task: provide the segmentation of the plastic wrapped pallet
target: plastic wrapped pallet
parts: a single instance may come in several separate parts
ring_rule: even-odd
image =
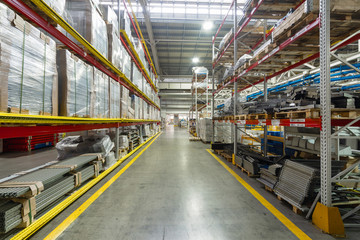
[[[120,118],[120,98],[121,100],[120,84],[114,80],[112,78],[110,81],[110,118]]]
[[[133,77],[132,79],[134,84],[142,91],[143,91],[143,77],[141,73],[135,66],[134,64],[133,73]]]
[[[109,106],[110,108],[109,95],[109,77],[98,69],[94,68],[94,82],[93,103],[93,117],[96,118],[109,118],[110,111]]]
[[[123,86],[121,86],[121,118],[128,118],[128,102],[129,90]]]
[[[89,117],[91,112],[91,95],[93,88],[93,67],[87,64],[78,58],[67,50],[59,50],[57,53],[57,58],[59,77],[59,107],[60,115],[64,116],[68,116]]]
[[[212,119],[208,118],[201,118],[199,122],[199,129],[200,135],[199,133],[201,140],[203,140],[205,142],[210,142],[212,139],[213,134],[212,127]]]
[[[105,22],[102,18],[102,14],[98,6],[98,2],[93,0],[72,0],[66,2],[67,10],[71,16],[73,22],[73,26],[76,31],[80,34],[90,43],[104,56],[108,56],[108,47],[107,30]]]
[[[113,65],[117,68],[122,71],[123,59],[123,47],[118,34],[116,31],[115,25],[109,24],[107,24],[108,44],[108,60],[113,63]]]
[[[0,3],[0,98],[0,111],[5,112],[9,111],[14,113],[56,115],[58,114],[57,97],[57,88],[56,51],[55,42],[16,14],[5,5]]]
[[[126,34],[130,37],[131,35],[131,24],[130,19],[128,15],[125,11],[121,10],[120,11],[120,26],[119,26],[121,30],[124,30]]]
[[[48,5],[57,13],[61,16],[64,16],[66,9],[65,11],[66,3],[68,1],[64,0],[44,0],[44,2]]]
[[[103,19],[104,19],[106,24],[108,25],[112,25],[114,30],[114,32],[119,38],[119,29],[120,31],[118,17],[114,10],[113,11],[112,7],[108,6],[106,8],[106,5],[103,9]]]
[[[131,79],[131,66],[132,62],[130,56],[126,50],[123,51],[123,56],[122,69],[125,76],[129,79]]]

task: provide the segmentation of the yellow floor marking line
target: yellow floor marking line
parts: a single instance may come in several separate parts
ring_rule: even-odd
[[[277,218],[296,236],[300,239],[303,240],[311,240],[311,238],[306,234],[292,222],[277,209],[253,188],[244,180],[238,175],[222,161],[209,149],[206,149],[220,164],[238,180],[255,198],[264,206]]]
[[[13,237],[12,236],[11,240],[20,240],[28,238],[35,233],[40,229],[47,223],[55,217],[65,209],[71,204],[85,193],[119,166],[127,159],[143,146],[145,145],[153,139],[155,140],[161,133],[157,133],[159,134],[153,136],[125,156],[119,160],[112,166],[99,175],[98,177],[92,180],[75,192],[70,196],[50,210],[41,217],[34,222],[29,226],[21,231]]]
[[[43,239],[45,240],[50,240],[55,239],[63,233],[70,225],[72,223],[100,196],[122,175],[152,144],[160,135],[159,133],[144,149],[143,149],[126,165],[115,175],[108,181],[90,197],[78,208],[72,213],[59,225],[48,235]]]

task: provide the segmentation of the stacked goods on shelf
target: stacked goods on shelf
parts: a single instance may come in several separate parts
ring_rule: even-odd
[[[94,102],[93,107],[93,116],[96,118],[109,118],[109,77],[98,69],[94,68],[94,87],[93,98]]]
[[[236,70],[242,66],[249,60],[253,58],[251,55],[245,54],[241,56],[237,61],[234,68],[236,69],[234,70]],[[232,71],[227,73],[230,77],[232,75]],[[228,76],[225,76],[225,74],[223,79],[225,80]],[[230,69],[228,69],[233,71],[233,68]],[[255,53],[254,51],[254,55],[255,57]],[[231,75],[229,75],[230,73]]]
[[[108,49],[107,28],[105,22],[102,18],[102,14],[96,2],[92,0],[72,0],[67,2],[66,7],[73,21],[73,28],[89,42],[96,49],[104,56],[108,56]],[[74,39],[75,43],[77,41]]]
[[[278,164],[273,164],[268,167],[268,169],[264,168],[261,168],[260,171],[260,177],[256,180],[262,183],[266,186],[272,190],[277,182],[280,174],[280,171],[282,167],[282,165]]]
[[[133,68],[133,73],[132,80],[135,85],[142,91],[143,91],[143,77],[141,73],[138,69],[138,68],[133,67],[135,68]]]
[[[199,135],[202,141],[208,143],[206,142],[211,142],[213,134],[212,127],[212,119],[208,118],[201,118],[199,121]]]
[[[215,142],[220,143],[233,143],[233,124],[231,123],[220,122],[216,121],[215,123],[214,134]]]
[[[110,102],[110,118],[120,118],[121,116],[120,109],[121,99],[120,95],[121,96],[120,84],[114,80],[112,79],[110,79]]]
[[[85,154],[62,161],[20,176],[4,182],[0,183],[0,233],[6,233],[15,228],[21,228],[26,227],[32,223],[37,216],[41,215],[42,211],[53,203],[91,178],[97,177],[102,167],[102,159],[101,154]]]
[[[275,186],[274,192],[283,199],[299,209],[304,210],[304,205],[313,201],[320,186],[320,160],[300,160],[296,161],[290,160],[286,160],[280,174],[279,180]],[[332,167],[331,171],[333,176],[340,172],[343,167],[344,167],[345,163],[341,161],[332,161]]]
[[[123,59],[122,66],[123,74],[129,79],[131,79],[131,67],[132,63],[131,58],[128,52],[124,49],[123,54]]]
[[[124,132],[121,133],[121,135],[126,135],[128,137],[129,141],[129,151],[132,151],[141,144],[141,140],[139,134],[139,130],[137,129],[129,129]]]
[[[120,35],[119,29],[120,31],[118,17],[114,11],[110,6],[109,6],[102,8],[103,12],[103,18],[105,22],[107,25],[111,25],[111,30],[110,32],[113,32],[119,39],[119,33]],[[109,35],[109,27],[108,29],[108,33]]]
[[[58,101],[56,89],[57,83],[56,56],[56,46],[54,41],[17,15],[4,4],[0,3],[0,40],[1,44],[0,51],[0,111],[16,113],[42,115],[58,115]]]
[[[120,29],[124,30],[128,37],[129,35],[129,38],[132,34],[131,33],[131,23],[130,19],[128,15],[125,11],[121,10],[120,11]]]
[[[81,154],[88,153],[94,153],[101,152],[103,157],[107,157],[113,148],[114,144],[111,140],[109,136],[102,133],[91,133],[88,137],[80,136],[72,136],[66,137],[56,144],[56,148],[58,153],[58,159],[61,160]]]
[[[107,24],[108,47],[108,60],[113,63],[114,66],[121,71],[122,71],[123,63],[123,51],[125,51],[120,40],[118,31],[117,30],[113,24]]]
[[[71,53],[67,50],[59,50],[57,53],[57,58],[59,77],[59,114],[62,116],[90,117],[91,111],[91,93],[93,92],[93,88],[94,68],[90,66]],[[95,84],[96,88],[98,86]],[[100,70],[96,70],[97,72]]]
[[[120,86],[121,90],[121,118],[129,118],[128,112],[129,100],[129,90],[123,86]]]
[[[5,152],[14,151],[29,151],[42,148],[53,146],[56,144],[57,140],[57,135],[52,134],[48,134],[46,135],[33,136],[18,138],[14,138],[4,139],[4,150]]]
[[[219,48],[218,46],[219,52],[217,53],[221,53],[221,52],[228,43],[233,36],[233,31],[232,29],[224,36],[219,44]]]

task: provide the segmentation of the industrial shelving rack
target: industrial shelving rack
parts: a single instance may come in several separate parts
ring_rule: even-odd
[[[215,72],[216,66],[225,62],[231,62],[232,55],[234,66],[238,60],[238,54],[252,53],[262,43],[268,40],[275,28],[268,29],[266,19],[274,18],[275,5],[272,9],[271,4],[282,3],[286,6],[291,5],[295,10],[301,6],[307,11],[312,11],[315,1],[311,0],[298,1],[298,6],[295,1],[279,1],[275,2],[264,0],[250,0],[244,5],[251,6],[243,11],[244,15],[239,28],[238,24],[238,9],[237,0],[233,0],[229,10],[213,38],[212,54],[213,58],[212,81],[212,104],[213,130],[216,121],[223,121],[232,122],[234,126],[234,155],[236,155],[237,147],[237,128],[249,125],[264,126],[264,155],[266,155],[267,145],[267,126],[283,126],[320,128],[321,148],[320,146],[321,188],[310,212],[315,208],[315,205],[319,200],[326,210],[333,206],[331,196],[333,183],[350,182],[342,177],[353,170],[357,163],[350,167],[340,176],[331,177],[331,140],[336,139],[338,144],[340,138],[347,138],[339,136],[340,132],[351,126],[359,127],[360,118],[350,119],[331,119],[330,82],[330,56],[334,57],[338,62],[346,65],[357,72],[360,72],[358,68],[333,53],[335,51],[360,39],[360,33],[354,25],[348,25],[341,32],[341,25],[352,19],[352,16],[346,16],[341,20],[336,18],[332,19],[330,13],[331,0],[317,0],[319,15],[313,14],[309,15],[288,34],[272,45],[252,61],[248,62],[239,69],[234,69],[232,77],[224,84],[215,89]],[[266,103],[268,92],[267,81],[283,74],[300,66],[305,65],[319,58],[321,118],[283,119],[238,120],[236,117],[231,120],[218,120],[214,118],[214,101],[216,94],[226,88],[233,88],[234,94],[234,116],[237,116],[236,107],[238,94],[252,88],[257,88],[256,84],[263,83],[263,90],[259,89]],[[215,57],[215,40],[219,32],[231,10],[233,10],[234,22],[232,37],[219,54]],[[259,33],[249,33],[249,21],[263,19],[263,31],[256,31]],[[291,58],[283,49],[290,51],[307,52],[302,55],[298,53],[296,58]],[[309,41],[315,42],[313,48],[304,48],[299,41]],[[290,58],[291,65],[287,64],[287,60],[283,60],[283,64],[279,63],[279,54],[284,54],[285,58]],[[344,219],[360,209],[359,205],[341,218]],[[284,17],[286,13],[279,7],[276,16]],[[238,41],[240,37],[242,48],[238,49]],[[360,224],[344,224],[351,227],[358,226]],[[336,126],[337,130],[332,134],[331,129]],[[330,46],[330,40],[338,41]],[[355,139],[359,136],[350,136]],[[328,221],[332,221],[330,216]]]
[[[198,137],[199,135],[199,112],[205,110],[205,114],[208,114],[209,110],[209,98],[208,94],[209,88],[208,83],[209,81],[208,76],[208,72],[207,68],[203,67],[193,67],[192,72],[193,70],[192,85],[191,89],[192,99],[192,104],[189,111],[189,118],[194,125],[195,123],[195,130]],[[203,101],[206,103],[203,103],[199,104],[198,101]],[[204,86],[200,87],[199,88],[199,84],[201,84]],[[189,124],[189,125],[191,129],[191,124]]]
[[[88,42],[77,32],[57,13],[42,0],[35,0],[31,1],[32,7],[25,3],[28,1],[14,0],[15,1],[4,0],[3,2],[13,9],[16,12],[29,20],[29,22],[41,28],[65,45],[69,50],[88,63],[96,67],[104,73],[121,84],[150,105],[156,111],[160,111],[159,107],[150,97],[146,95],[135,85],[118,69],[102,55]],[[50,133],[70,132],[104,128],[115,128],[134,125],[140,125],[159,122],[159,120],[137,119],[106,119],[48,116],[28,115],[20,114],[0,113],[0,122],[13,125],[4,125],[0,126],[0,138],[22,137],[33,136]],[[120,39],[132,58],[132,60],[143,74],[147,82],[153,90],[153,94],[156,95],[157,90],[153,82],[150,78],[130,41],[126,41],[126,34]],[[67,31],[73,37],[82,45],[76,44],[47,21],[50,19]],[[134,27],[136,28],[134,21],[131,19]],[[155,76],[157,76],[155,70],[153,69]]]
[[[32,24],[40,28],[59,41],[70,51],[90,65],[95,67],[126,88],[135,95],[144,100],[149,105],[143,104],[143,112],[153,108],[154,116],[159,116],[160,108],[157,103],[159,102],[158,91],[144,64],[140,59],[127,35],[122,33],[120,39],[124,47],[130,55],[133,62],[142,74],[152,90],[151,92],[154,97],[148,96],[135,85],[118,69],[107,58],[101,54],[88,42],[67,22],[46,3],[42,0],[33,0],[29,1],[15,0],[3,0],[4,3]],[[139,126],[141,136],[143,126],[147,124],[160,124],[160,119],[137,119],[115,118],[89,118],[18,114],[0,112],[0,139],[23,137],[72,132],[77,132],[98,129],[115,129],[116,133],[115,144],[115,148],[119,150],[119,141],[120,129],[124,127],[135,126]],[[48,221],[59,213],[70,204],[121,164],[121,161],[118,162],[98,177],[87,184],[79,191],[74,194],[48,213],[43,216],[41,220],[33,222],[29,229],[27,228],[16,236],[20,239],[27,238]],[[142,43],[144,52],[154,77],[157,78],[157,74],[145,44],[140,30],[138,26],[136,18],[132,19],[125,1],[123,1],[126,11],[137,34]],[[56,28],[56,24],[60,26],[75,39],[80,43],[79,45],[72,41]],[[150,138],[124,158],[125,159],[153,138]],[[115,151],[116,158],[120,160],[119,151]],[[120,0],[117,2],[120,10]]]

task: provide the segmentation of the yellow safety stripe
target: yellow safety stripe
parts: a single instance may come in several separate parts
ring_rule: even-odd
[[[18,240],[27,239],[39,230],[46,224],[64,210],[71,204],[104,178],[110,173],[118,167],[123,162],[132,155],[143,146],[156,137],[157,138],[161,133],[161,132],[152,137],[121,159],[113,165],[113,166],[106,170],[97,177],[89,182],[77,191],[46,213],[32,224],[14,236],[11,240]]]
[[[284,215],[269,202],[260,194],[245,181],[222,161],[213,153],[212,153],[211,149],[207,149],[207,150],[225,169],[241,183],[243,187],[244,187],[266,208],[286,227],[297,237],[302,240],[311,240],[311,238],[298,227]]]
[[[147,99],[150,103],[159,108],[151,99],[147,96],[135,85],[118,69],[105,57],[99,52],[83,37],[73,28],[59,15],[49,6],[42,0],[31,0],[34,4],[48,16],[63,28],[78,41],[91,53],[112,70],[122,79],[123,79],[126,84],[132,88],[142,96]]]

